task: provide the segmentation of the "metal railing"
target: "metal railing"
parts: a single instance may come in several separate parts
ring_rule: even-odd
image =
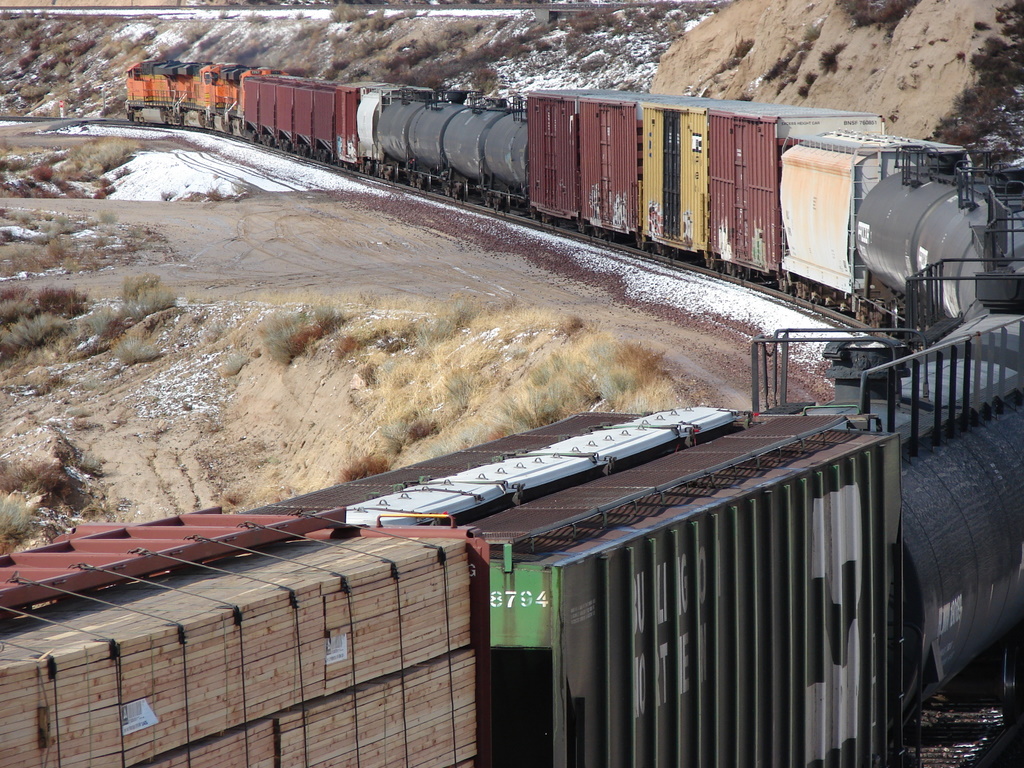
[[[882,427],[891,433],[901,428],[896,421],[896,403],[908,406],[909,420],[902,428],[909,454],[916,457],[923,438],[930,436],[931,445],[936,446],[970,430],[982,420],[990,420],[995,413],[1001,413],[1006,404],[1023,405],[1024,353],[1021,342],[1024,335],[1024,320],[1015,317],[1002,326],[930,347],[900,359],[861,372],[861,408],[867,405],[869,376],[893,376],[897,366],[909,368],[909,380],[890,394]]]
[[[834,329],[823,331],[812,329],[783,329],[768,337],[756,337],[752,343],[752,410],[788,406],[789,346],[795,343],[823,343],[863,339],[881,343],[892,350],[892,360],[861,371],[857,408],[861,414],[870,413],[879,403],[871,404],[872,381],[884,381],[884,414],[879,414],[879,428],[889,432],[901,432],[910,456],[916,456],[926,437],[933,447],[953,439],[1003,411],[1006,406],[1015,407],[1024,405],[1024,319],[1015,315],[1002,325],[898,357],[896,350],[899,342],[890,337],[900,332],[919,338],[921,333],[907,329],[878,329],[874,330]]]
[[[760,412],[762,408],[774,408],[788,405],[790,344],[807,343],[823,344],[859,340],[870,340],[891,348],[893,361],[900,359],[896,347],[901,344],[892,336],[908,336],[914,338],[919,346],[925,347],[925,339],[922,333],[913,329],[901,328],[822,329],[806,328],[777,329],[771,336],[758,336],[751,341],[751,402],[753,412]]]

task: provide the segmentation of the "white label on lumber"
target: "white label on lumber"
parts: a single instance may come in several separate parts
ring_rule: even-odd
[[[348,633],[336,633],[327,638],[326,643],[326,651],[325,664],[329,664],[348,659],[349,655],[348,646]]]
[[[147,700],[145,698],[126,703],[121,708],[121,717],[122,735],[127,735],[151,726],[159,722],[157,717]]]

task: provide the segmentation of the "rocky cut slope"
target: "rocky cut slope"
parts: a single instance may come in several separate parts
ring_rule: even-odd
[[[932,137],[942,118],[953,112],[962,93],[976,81],[972,60],[997,28],[997,9],[1010,0],[921,0],[915,4],[901,3],[906,15],[880,23],[866,23],[852,14],[859,5],[852,0],[737,0],[678,40],[663,57],[651,90],[660,93],[685,94],[877,112],[886,118],[888,132],[916,138]],[[894,4],[874,3],[875,8]]]
[[[277,68],[296,75],[346,82],[369,80],[454,89],[470,88],[501,96],[536,88],[616,88],[648,90],[660,57],[673,41],[722,3],[716,0],[675,3],[640,4],[622,9],[606,8],[549,19],[529,9],[439,9],[423,5],[387,11],[350,4],[333,7],[183,9],[164,13],[135,9],[124,15],[54,9],[40,12],[6,10],[0,16],[0,114],[48,117],[123,114],[125,69],[146,58],[228,62]]]

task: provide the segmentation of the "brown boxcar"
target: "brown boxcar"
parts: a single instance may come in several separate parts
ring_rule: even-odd
[[[752,268],[761,272],[774,272],[780,268],[782,255],[782,231],[779,198],[781,149],[776,141],[775,120],[769,117],[737,115],[712,111],[709,116],[710,140],[710,205],[712,248],[723,261]]]
[[[294,145],[294,90],[284,84],[288,81],[281,81],[277,88],[275,113],[276,119],[277,141],[288,150]]]
[[[580,206],[582,219],[595,227],[623,233],[636,233],[639,225],[638,206],[639,185],[642,171],[642,158],[640,140],[640,113],[636,100],[616,101],[594,98],[580,99],[579,114],[580,179]]]
[[[286,82],[287,78],[272,76],[250,76],[243,81],[242,88],[244,111],[244,118],[247,130],[257,137],[264,137],[262,141],[277,140],[278,130],[276,109],[277,97],[277,83]]]
[[[528,94],[527,102],[528,138],[529,195],[532,209],[542,214],[573,220],[578,219],[580,213],[579,188],[578,101],[580,92],[541,91]]]
[[[276,141],[278,132],[277,115],[278,86],[276,79],[261,80],[257,85],[258,95],[256,107],[256,123],[259,135],[269,137]]]

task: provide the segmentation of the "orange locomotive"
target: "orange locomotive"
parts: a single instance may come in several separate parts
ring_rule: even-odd
[[[189,125],[212,129],[241,136],[244,125],[244,91],[242,86],[245,78],[254,75],[284,74],[278,70],[207,62],[143,61],[130,68],[127,73],[128,96],[126,105],[128,118],[136,122],[155,122],[173,125]]]

